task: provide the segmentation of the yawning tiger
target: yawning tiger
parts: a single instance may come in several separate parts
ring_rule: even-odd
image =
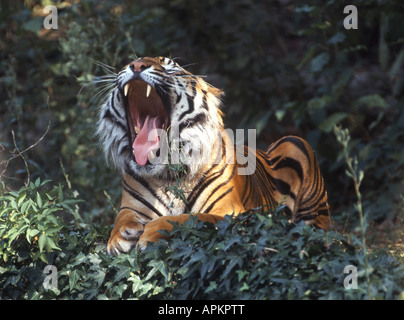
[[[116,76],[116,85],[101,108],[98,126],[98,133],[106,155],[115,165],[122,175],[122,200],[120,210],[107,246],[107,251],[112,254],[127,252],[138,243],[143,248],[151,241],[157,241],[161,236],[157,231],[163,229],[169,230],[173,227],[167,220],[181,222],[187,220],[190,214],[198,214],[198,219],[214,223],[228,214],[238,213],[268,205],[274,206],[284,200],[292,222],[304,221],[327,230],[329,225],[329,210],[324,183],[315,154],[306,141],[294,136],[287,136],[271,144],[267,151],[255,150],[248,147],[233,147],[232,139],[224,128],[220,108],[222,91],[206,83],[203,79],[188,72],[171,59],[162,57],[152,58],[146,57],[135,60],[123,68]],[[183,192],[182,197],[168,190],[180,180]],[[244,171],[252,160],[254,171]],[[173,163],[178,165],[182,170],[173,170]],[[240,155],[248,160],[240,163]]]

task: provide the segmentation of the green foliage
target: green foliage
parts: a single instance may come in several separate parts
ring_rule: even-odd
[[[34,261],[40,259],[45,262],[49,261],[46,254],[61,249],[58,245],[63,227],[62,219],[53,213],[66,209],[72,212],[71,206],[80,201],[72,199],[65,200],[61,185],[55,187],[49,191],[44,190],[43,186],[50,181],[41,182],[38,178],[34,183],[30,182],[29,186],[21,188],[19,191],[10,191],[0,196],[1,211],[0,212],[0,255],[4,262],[8,262],[9,257],[13,257],[12,263],[21,263],[27,259]],[[34,250],[30,250],[32,244],[37,244]]]
[[[281,208],[263,214],[250,212],[235,217],[227,216],[225,220],[213,225],[199,221],[193,217],[187,222],[181,225],[174,224],[169,240],[149,244],[144,252],[135,251],[115,257],[107,255],[104,249],[110,229],[87,225],[83,228],[59,218],[57,214],[61,210],[69,212],[71,206],[76,200],[63,198],[60,186],[54,188],[55,194],[49,195],[39,192],[44,183],[38,182],[17,192],[9,192],[2,196],[1,209],[3,222],[1,244],[3,249],[8,247],[7,256],[0,265],[0,299],[213,299],[369,299],[365,277],[366,266],[369,274],[369,291],[374,299],[396,299],[404,289],[404,268],[382,251],[373,251],[365,264],[363,252],[354,247],[361,242],[354,237],[351,245],[339,234],[315,229],[302,223],[296,225],[289,222]],[[358,268],[358,289],[345,289],[343,283],[345,276],[344,269],[349,264]],[[49,263],[57,268],[57,288],[45,289],[43,283],[45,278],[44,269]],[[41,244],[40,235],[46,235],[46,242]],[[37,214],[26,214],[30,211],[41,211]],[[34,241],[34,233],[40,238]]]

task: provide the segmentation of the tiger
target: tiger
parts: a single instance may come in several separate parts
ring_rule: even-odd
[[[286,136],[271,144],[266,151],[245,146],[230,148],[235,144],[224,126],[224,115],[221,110],[223,91],[206,82],[202,76],[192,74],[173,59],[164,57],[142,57],[132,61],[114,75],[114,85],[100,108],[97,133],[106,157],[115,167],[122,177],[122,195],[120,208],[107,244],[107,253],[114,255],[126,253],[136,246],[143,251],[149,242],[155,242],[163,237],[159,230],[172,230],[173,222],[184,223],[193,214],[199,220],[215,224],[226,215],[235,215],[283,203],[292,223],[302,221],[328,231],[330,216],[327,194],[316,155],[307,141],[296,136]],[[255,162],[254,172],[239,172],[247,166],[236,159],[240,154]],[[171,190],[179,180],[182,188],[182,197]],[[174,159],[182,170],[173,170]],[[193,161],[185,161],[187,157]]]

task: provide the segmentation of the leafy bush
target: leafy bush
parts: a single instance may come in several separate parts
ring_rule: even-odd
[[[61,249],[58,245],[63,226],[62,219],[53,213],[64,209],[73,210],[69,207],[79,201],[75,200],[65,200],[63,194],[61,185],[53,188],[50,192],[46,191],[38,192],[48,181],[41,182],[39,178],[34,183],[31,182],[28,187],[24,187],[18,191],[12,191],[0,196],[1,209],[0,214],[0,237],[1,241],[0,254],[4,262],[7,262],[10,256],[16,258],[11,262],[16,263],[20,263],[27,259],[34,261],[40,259],[47,263],[47,258],[46,253]],[[37,243],[37,246],[30,246]]]
[[[386,299],[398,298],[404,287],[404,268],[382,251],[374,251],[365,263],[363,251],[354,248],[361,243],[355,237],[350,245],[340,234],[315,229],[302,223],[296,225],[288,222],[282,211],[282,207],[264,214],[249,212],[236,217],[226,216],[225,220],[213,225],[199,221],[195,217],[180,226],[175,224],[169,239],[149,244],[144,252],[133,251],[113,258],[105,253],[105,245],[108,238],[109,228],[85,225],[81,227],[58,216],[59,210],[68,213],[74,211],[71,207],[77,199],[65,199],[60,186],[54,187],[51,193],[40,192],[45,183],[36,182],[27,187],[4,194],[1,198],[1,246],[3,259],[0,269],[0,298],[5,299],[120,299],[125,298],[152,299],[361,299],[365,298]],[[343,284],[345,276],[344,267],[352,265],[358,269],[358,289],[345,289]],[[54,265],[57,270],[57,287],[45,289],[43,285],[46,274],[44,270],[47,265]],[[365,278],[366,265],[370,280],[368,289]]]

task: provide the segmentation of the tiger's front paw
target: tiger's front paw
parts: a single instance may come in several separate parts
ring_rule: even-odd
[[[146,224],[143,233],[139,239],[137,246],[142,252],[146,247],[148,242],[156,242],[160,239],[166,239],[168,238],[157,231],[162,230],[172,231],[173,225],[168,221],[175,221],[179,220],[177,215],[176,217],[161,217],[154,220]]]
[[[107,246],[107,253],[114,255],[118,255],[121,253],[126,253],[135,246],[143,232],[143,225],[136,222],[131,221],[131,222],[124,224],[116,224],[111,233]]]

